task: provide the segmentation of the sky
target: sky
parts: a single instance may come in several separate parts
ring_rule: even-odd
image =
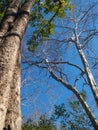
[[[68,90],[62,85],[53,79],[51,77],[46,69],[39,68],[36,66],[29,67],[29,68],[24,70],[24,69],[27,65],[22,64],[22,86],[21,90],[22,104],[21,108],[22,108],[23,117],[27,118],[31,118],[37,120],[39,115],[46,112],[50,116],[53,111],[54,104],[61,104],[63,101],[68,107],[68,101],[72,99],[71,98],[74,94]],[[79,56],[75,47],[72,42],[68,44],[64,41],[62,42],[58,42],[58,40],[66,39],[73,36],[72,31],[68,29],[64,28],[64,26],[71,27],[71,30],[74,26],[74,24],[71,19],[69,13],[68,14],[65,19],[61,19],[57,18],[54,23],[57,25],[63,26],[63,28],[57,27],[55,27],[55,34],[51,36],[53,40],[43,42],[36,50],[33,54],[27,51],[26,42],[28,38],[31,34],[32,30],[29,25],[23,41],[23,47],[25,48],[23,51],[24,54],[30,56],[32,60],[43,58],[47,58],[51,61],[67,61],[72,63],[77,64],[82,67],[83,67]],[[98,50],[97,37],[92,40],[89,43],[83,51],[87,57],[87,58],[89,62],[91,68],[93,63],[95,60],[91,57],[95,57],[98,58]],[[66,80],[72,85],[74,84],[74,80],[78,77],[79,77],[80,72],[79,70],[74,68],[67,65],[59,65],[61,66],[57,66],[68,76],[64,76],[64,80]],[[77,87],[80,92],[84,89],[85,89],[88,95],[87,97],[87,101],[91,108],[93,100],[93,97],[90,90],[88,85],[83,86],[83,79],[80,79],[77,83]],[[97,23],[98,23],[98,19],[96,16],[97,20],[93,22],[94,26],[92,24],[92,20],[90,21],[89,26],[84,27],[90,29],[91,28],[94,27],[98,28]],[[94,74],[96,81],[97,83],[98,81],[98,80],[96,76],[97,74],[97,69],[92,69],[92,73]],[[90,33],[85,33],[80,37],[81,43],[82,43],[85,36],[89,34]],[[82,22],[79,26],[80,28],[77,30],[80,31],[84,28]],[[94,112],[98,117],[98,113],[96,112],[96,107],[94,104],[92,110],[95,110]],[[82,15],[79,15],[80,12],[76,12],[79,13],[73,17],[78,17]],[[97,7],[96,9],[95,7],[93,11],[97,12],[98,11]],[[83,4],[87,0],[82,0]],[[84,7],[82,6],[83,9],[86,5],[86,3]],[[27,98],[26,100],[24,99]]]

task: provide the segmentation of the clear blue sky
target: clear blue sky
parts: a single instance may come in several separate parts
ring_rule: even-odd
[[[59,104],[63,102],[68,105],[68,100],[73,94],[65,88],[59,83],[57,82],[49,76],[49,74],[45,69],[43,70],[38,68],[38,67],[33,66],[30,68],[22,72],[22,79],[25,87],[22,88],[22,92],[21,94],[23,98],[27,97],[28,95],[28,100],[22,102],[22,109],[23,117],[24,115],[27,119],[29,117],[37,119],[38,115],[45,112],[51,114],[53,107],[54,104]],[[64,42],[62,46],[57,42],[52,45],[50,45],[54,43],[48,42],[50,43],[45,42],[40,49],[40,47],[37,49],[35,54],[43,58],[45,55],[51,60],[56,60],[62,58],[64,62],[65,61],[68,61],[72,63],[80,65],[82,67],[81,61],[73,44],[70,44],[67,50],[66,42],[65,44]],[[69,83],[72,84],[74,83],[74,79],[81,73],[78,70],[73,67],[65,66],[63,66],[63,71],[68,75]],[[94,56],[98,57],[98,41],[96,37],[89,45],[90,45],[85,51],[84,49],[85,54],[92,57]],[[64,38],[70,35],[72,36],[72,33],[60,28],[55,28],[56,34],[52,36],[52,38],[61,39],[61,37]],[[56,19],[55,24],[61,25],[65,26],[67,22],[68,23],[67,26],[73,26],[73,24],[68,21],[64,20]],[[93,96],[92,98],[91,92],[88,86],[85,86],[84,88],[91,97],[88,101],[88,102],[91,107],[93,100]],[[83,80],[81,80],[77,82],[77,87],[78,85],[79,90],[83,90],[82,89]],[[26,40],[31,33],[31,28],[29,27],[26,34],[26,38],[24,41],[25,44]],[[93,61],[95,60],[88,58],[89,61],[91,66],[92,66],[91,62],[95,62]],[[85,7],[87,3],[87,1],[86,0],[82,0],[83,4],[85,3]],[[94,72],[94,75],[96,75],[96,70],[95,70],[91,72]],[[94,23],[97,28],[96,24],[98,21]],[[35,59],[33,54],[32,53],[33,59]],[[46,45],[48,45],[48,48],[46,48]],[[23,64],[22,68],[25,67]],[[95,111],[97,116],[98,113]],[[64,32],[66,33],[62,33],[62,31]],[[91,46],[92,50],[90,48]],[[95,80],[98,81],[98,79]],[[43,50],[44,47],[44,52]],[[25,80],[24,78],[25,75]]]

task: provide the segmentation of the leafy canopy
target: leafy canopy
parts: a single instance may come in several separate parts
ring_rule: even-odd
[[[51,35],[54,34],[54,21],[56,17],[63,18],[66,16],[66,12],[67,10],[71,10],[73,7],[70,2],[70,0],[53,0],[55,1],[51,0],[36,0],[32,2],[34,3],[33,4],[32,9],[30,13],[30,17],[29,24],[32,29],[31,36],[30,40],[29,38],[27,45],[28,43],[28,49],[33,52],[40,43]],[[0,22],[3,17],[5,12],[5,11],[9,4],[12,0],[1,0],[0,3]],[[21,7],[25,0],[22,0],[21,2],[20,9]]]
[[[49,38],[50,35],[54,34],[54,22],[56,17],[60,18],[64,18],[66,16],[66,12],[67,10],[71,10],[72,8],[72,6],[69,0],[61,0],[61,2],[57,1],[59,2],[55,2],[52,0],[35,0],[35,2],[34,2],[32,10],[30,14],[30,24],[32,28],[32,36],[30,40],[29,38],[28,44],[29,50],[33,52],[39,44],[47,38]]]

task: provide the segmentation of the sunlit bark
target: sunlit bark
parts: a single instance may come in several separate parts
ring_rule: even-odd
[[[10,126],[11,130],[21,130],[22,122],[21,115],[20,100],[20,92],[21,80],[20,73],[21,75],[20,64],[20,57],[18,53],[17,58],[17,59],[14,71],[12,83],[11,88],[10,95],[8,103],[8,107],[6,115],[5,123],[5,127],[3,127],[7,129],[9,124],[10,124]]]
[[[21,42],[23,37],[28,23],[29,17],[29,13],[32,6],[32,0],[26,0],[22,8],[21,7],[20,15],[19,17],[15,17],[15,22],[14,20],[13,26],[11,29],[7,23],[6,23],[8,18],[12,22],[14,18],[14,17],[5,17],[5,22],[7,26],[3,26],[6,25],[2,23],[1,26],[0,37],[1,35],[0,46],[0,130],[3,130],[4,127],[11,128],[11,130],[15,130],[15,129],[19,130],[21,125],[21,121],[20,120],[20,124],[19,129],[14,126],[11,125],[13,124],[8,124],[9,112],[13,107],[13,112],[11,112],[11,115],[15,116],[11,120],[15,121],[15,123],[18,123],[13,125],[19,126],[18,125],[20,119],[21,120],[21,118],[18,120],[19,117],[21,112],[20,111],[20,105],[19,107],[20,101],[20,81],[18,82],[17,87],[16,89],[11,89],[13,88],[17,85],[13,84],[17,81],[14,80],[20,80],[20,77],[19,72],[20,74],[19,68],[17,68],[16,62],[18,57],[17,56],[21,47]],[[16,11],[19,5],[19,1],[14,1],[11,3],[15,2],[16,6],[16,10],[13,10],[12,13],[13,11],[18,12]],[[15,100],[15,105],[14,107],[13,102]],[[15,109],[17,114],[13,113],[15,112]],[[6,120],[6,124],[5,125],[5,120]],[[10,120],[9,123],[11,123]],[[6,126],[7,123],[8,126]],[[15,71],[17,70],[18,72]],[[10,108],[8,107],[11,106]],[[6,115],[7,112],[7,117]],[[16,117],[16,121],[15,119]],[[11,98],[12,97],[14,98]]]

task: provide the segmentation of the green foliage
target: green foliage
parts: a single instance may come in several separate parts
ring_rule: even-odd
[[[34,52],[34,51],[40,43],[46,39],[53,34],[54,34],[54,21],[56,17],[63,18],[66,16],[66,10],[70,10],[72,9],[72,5],[71,5],[69,0],[61,0],[61,5],[59,2],[55,2],[52,0],[47,0],[43,1],[45,0],[38,1],[40,0],[35,0],[35,2],[34,2],[32,10],[30,14],[30,24],[32,28],[32,32],[31,32],[33,35],[34,36],[30,38],[27,44],[28,45],[28,49],[33,52]],[[36,38],[36,42],[35,40]]]
[[[6,9],[12,0],[0,0],[0,23],[2,19],[6,10]],[[21,3],[20,8],[22,4],[23,4],[24,0],[22,0]]]
[[[30,24],[32,28],[32,32],[31,32],[33,35],[28,41],[27,43],[28,47],[29,50],[33,52],[34,52],[34,51],[41,42],[42,44],[42,40],[43,42],[47,37],[48,39],[50,35],[54,34],[54,21],[56,17],[63,18],[66,16],[66,10],[70,10],[74,7],[70,4],[70,0],[59,0],[62,2],[55,2],[52,0],[36,0],[33,2],[32,11],[31,9],[29,24]],[[6,9],[9,4],[12,0],[1,0],[0,3],[0,22],[3,17]],[[24,0],[22,0],[20,6],[21,9],[21,6],[24,2]],[[36,42],[35,40],[36,37]]]
[[[86,91],[84,90],[82,90],[81,94],[80,92],[81,96],[85,99],[83,100],[86,100]]]
[[[55,2],[52,0],[46,0],[44,6],[44,13],[49,14],[47,13],[53,12],[51,13],[56,13],[56,16],[63,18],[62,17],[65,16],[65,10],[68,9],[66,10],[71,9],[71,5],[69,0],[61,0],[57,2]],[[64,16],[62,16],[62,15],[63,15]]]
[[[55,107],[55,112],[54,113],[57,117],[55,118],[58,118],[64,116],[64,113],[66,113],[66,109],[64,103],[60,104],[62,105],[57,105],[53,106]]]
[[[56,122],[60,121],[61,129],[64,130],[93,130],[93,128],[89,119],[87,115],[81,105],[79,101],[78,100],[74,100],[76,101],[69,102],[69,107],[70,105],[69,110],[67,107],[67,110],[65,104],[57,105],[55,107],[54,114],[53,114],[51,119]]]
[[[44,115],[41,116],[38,123],[39,124],[38,128],[39,126],[39,130],[56,130],[56,127],[54,126],[52,121],[46,117],[45,113]]]
[[[5,11],[5,10],[11,1],[12,0],[0,0],[0,21],[1,21],[4,15]]]
[[[40,116],[38,123],[34,123],[30,118],[26,123],[23,124],[22,130],[56,130],[56,128],[51,120],[47,118],[45,114],[44,114]]]
[[[93,130],[92,124],[91,123],[87,115],[81,105],[79,101],[77,100],[73,100],[75,101],[70,101],[68,106],[66,107],[67,106],[63,103],[59,105],[55,105],[54,107],[54,111],[50,118],[47,118],[46,114],[41,115],[38,121],[38,123],[34,123],[32,120],[28,120],[24,125],[23,123],[23,130],[57,130],[57,127],[56,126],[59,121],[60,129],[63,130]]]

